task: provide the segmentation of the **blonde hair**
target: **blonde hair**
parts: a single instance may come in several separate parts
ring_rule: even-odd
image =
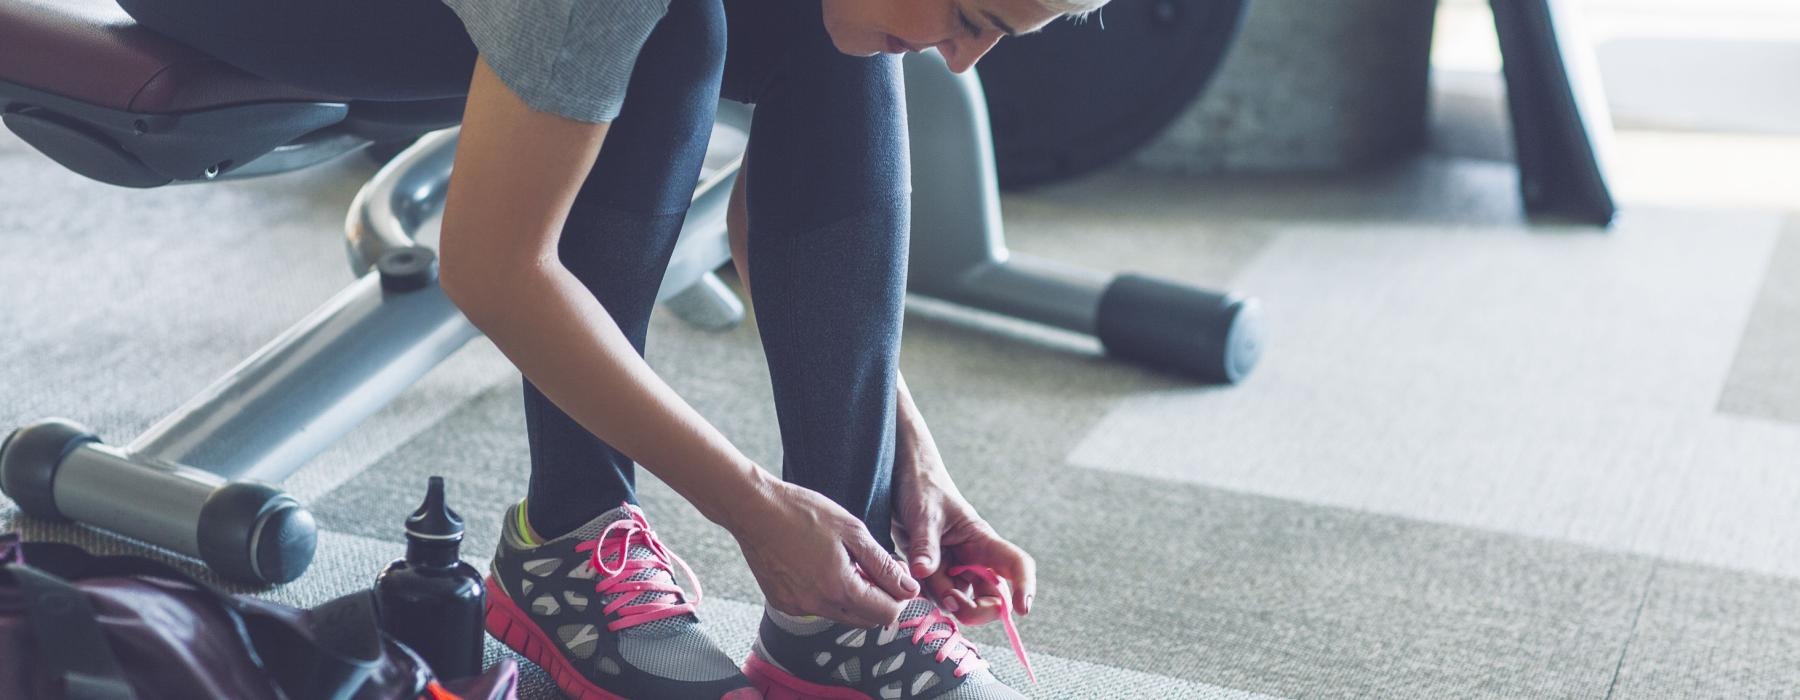
[[[1110,1],[1108,0],[1038,0],[1043,7],[1060,15],[1064,15],[1076,18],[1081,18],[1100,9]]]

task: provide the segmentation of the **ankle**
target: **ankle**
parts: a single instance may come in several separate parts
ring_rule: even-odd
[[[542,511],[535,510],[528,496],[520,501],[514,527],[530,546],[535,546],[560,538],[574,532],[600,516],[619,507],[597,509],[586,512],[566,507],[559,510],[554,509]]]

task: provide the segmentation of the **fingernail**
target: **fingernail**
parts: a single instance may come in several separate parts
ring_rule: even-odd
[[[954,598],[950,598],[946,597],[944,600],[944,606],[947,611],[954,613],[959,611],[959,605]]]
[[[1034,594],[1027,594],[1024,599],[1023,611],[1025,614],[1029,614],[1033,604]]]

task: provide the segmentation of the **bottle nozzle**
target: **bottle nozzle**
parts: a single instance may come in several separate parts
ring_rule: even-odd
[[[429,479],[427,492],[424,502],[406,521],[406,531],[409,536],[425,539],[447,540],[461,538],[464,531],[463,521],[458,514],[446,505],[445,482],[442,476],[433,476]]]

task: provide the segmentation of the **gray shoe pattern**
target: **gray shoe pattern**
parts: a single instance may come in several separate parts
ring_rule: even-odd
[[[981,660],[975,662],[976,669],[959,676],[955,673],[963,654],[979,656],[972,644],[958,638],[953,649],[940,662],[936,653],[948,642],[944,638],[920,644],[913,643],[914,629],[895,626],[868,628],[852,627],[821,618],[796,618],[774,611],[765,612],[753,654],[800,680],[819,685],[847,687],[879,700],[1006,700],[1025,697],[996,679]],[[923,618],[936,609],[934,602],[915,598],[900,615],[901,623]],[[936,621],[927,631],[953,631],[950,624]]]
[[[642,516],[634,507],[624,506],[602,515],[576,531],[535,546],[527,546],[517,530],[519,504],[509,510],[491,573],[508,597],[560,648],[556,650],[586,679],[610,693],[630,698],[717,698],[749,684],[730,657],[719,650],[699,628],[697,619],[691,612],[613,631],[606,626],[620,617],[603,609],[625,593],[602,594],[595,589],[606,574],[594,567],[591,555],[577,547],[598,538],[613,521]],[[661,565],[640,572],[629,580],[674,584],[673,575]],[[632,560],[655,560],[654,550],[634,542],[626,556]],[[627,605],[635,605],[655,599],[663,593],[643,592]],[[619,564],[614,554],[603,561],[610,567]]]

